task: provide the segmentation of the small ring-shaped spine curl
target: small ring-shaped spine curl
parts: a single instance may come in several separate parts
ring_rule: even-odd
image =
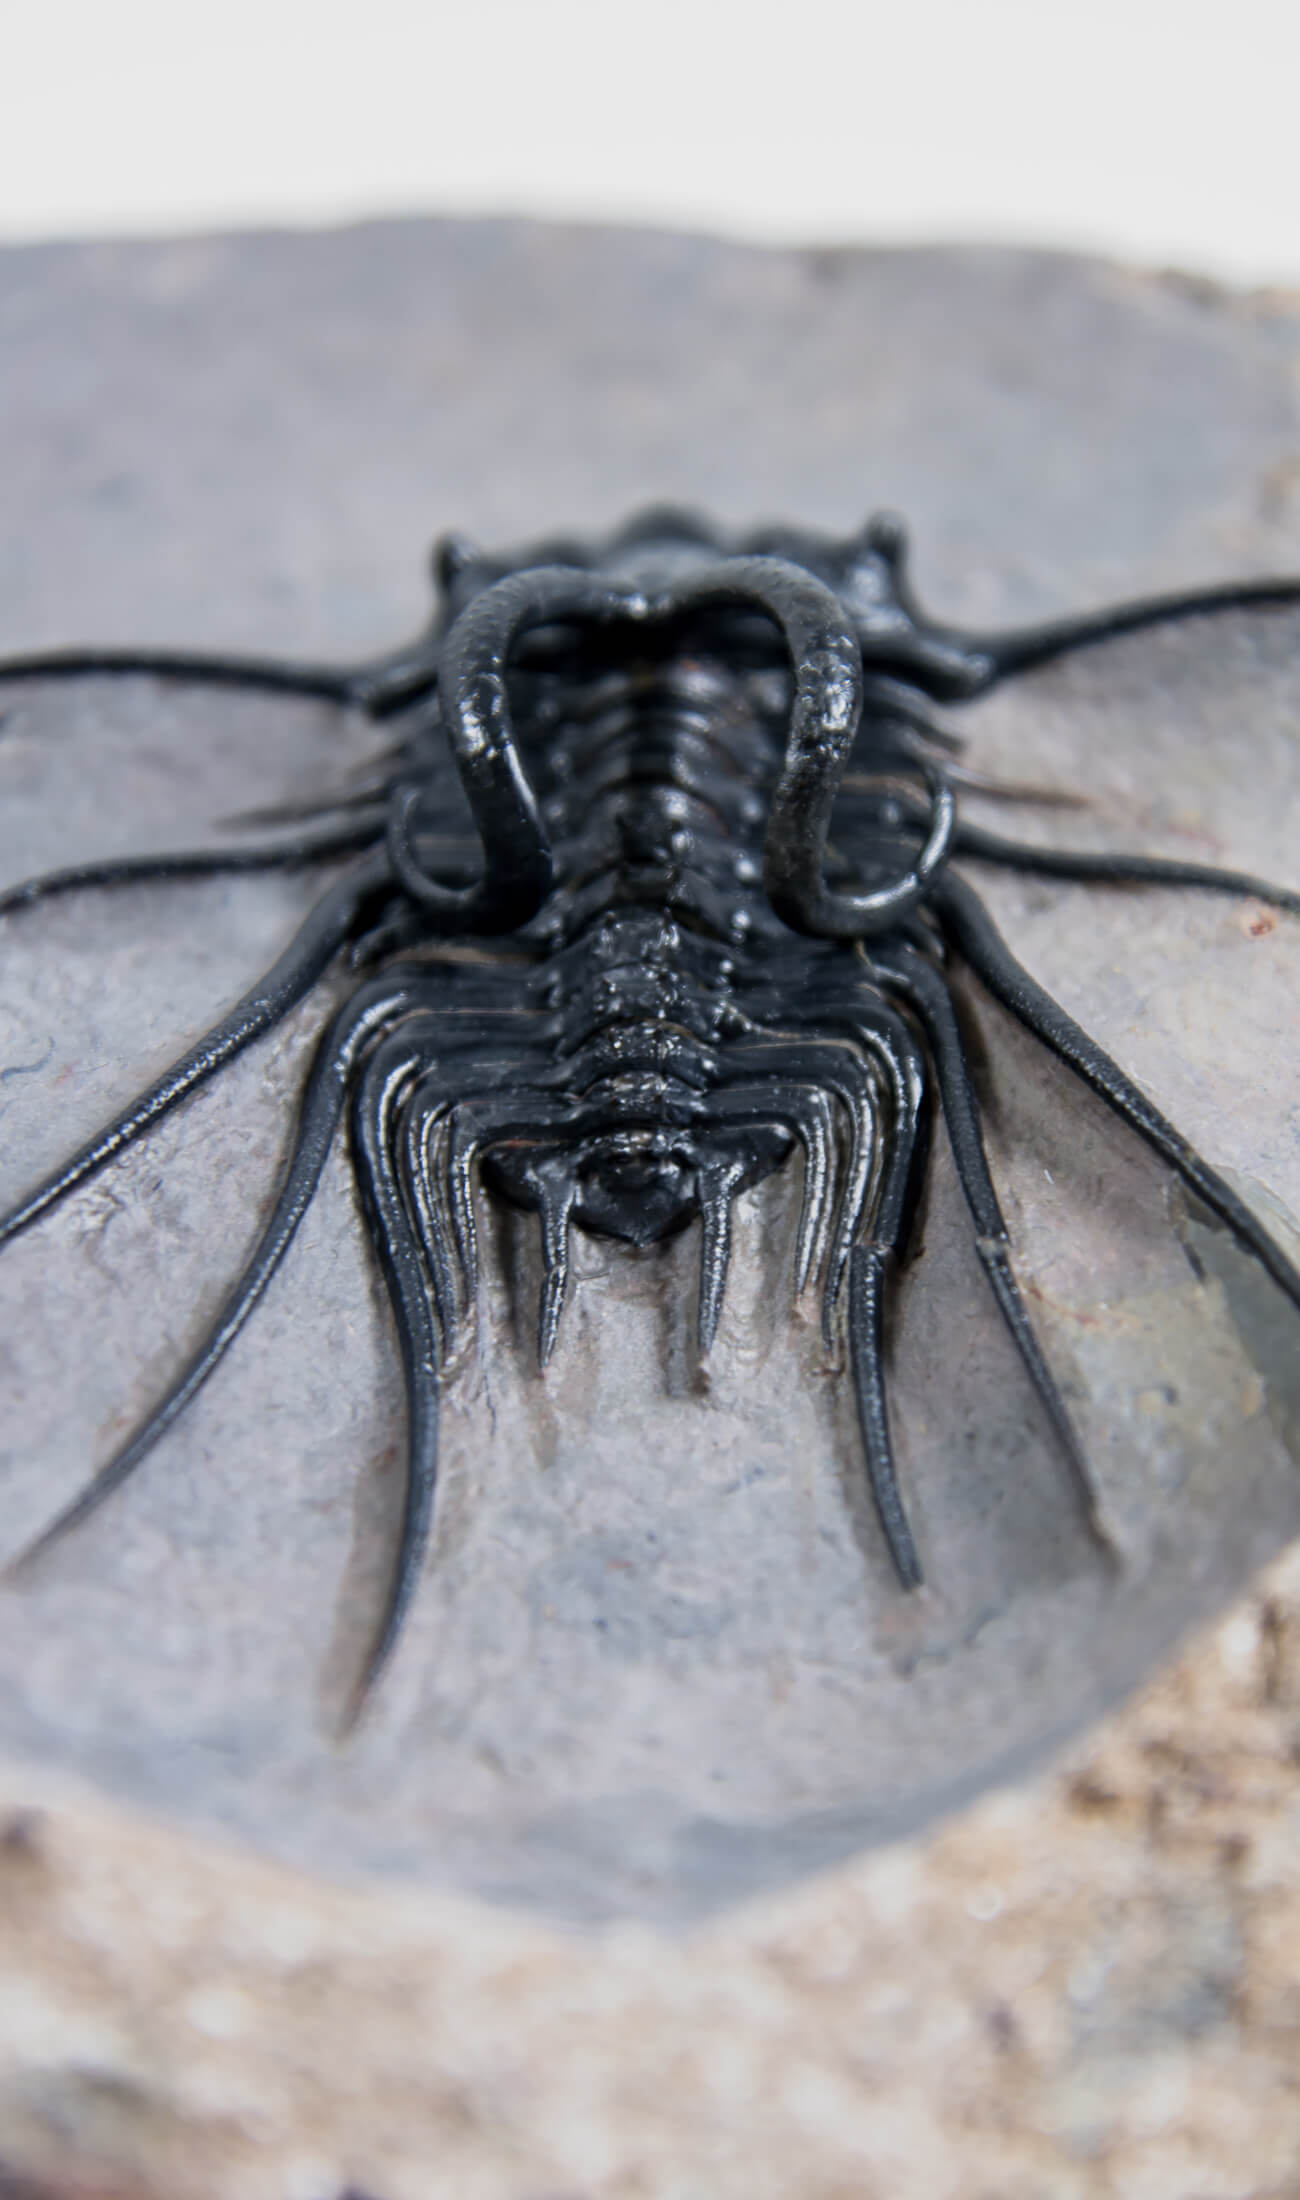
[[[920,766],[931,796],[929,832],[916,862],[889,883],[864,893],[834,892],[825,883],[825,858],[831,818],[842,775],[861,717],[864,681],[860,642],[837,597],[827,586],[785,559],[757,556],[732,558],[688,582],[675,592],[675,606],[749,603],[766,611],[780,629],[793,665],[795,686],[783,768],[773,799],[764,848],[764,880],[774,910],[794,930],[820,937],[858,939],[887,929],[917,904],[951,848],[956,822],[954,797],[937,766],[927,761]]]

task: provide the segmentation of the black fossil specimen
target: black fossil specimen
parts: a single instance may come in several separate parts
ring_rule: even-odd
[[[64,893],[203,873],[358,861],[328,890],[265,978],[116,1120],[0,1220],[0,1245],[30,1227],[290,1011],[345,952],[358,980],[320,1042],[275,1211],[213,1329],[149,1417],[35,1547],[82,1518],[127,1476],[194,1395],[254,1309],[308,1206],[345,1110],[366,1226],[387,1285],[404,1362],[409,1434],[404,1528],[368,1671],[389,1657],[419,1574],[434,1505],[440,1382],[475,1301],[475,1176],[540,1217],[545,1269],[537,1344],[544,1366],[558,1339],[574,1227],[644,1245],[700,1220],[699,1343],[708,1352],[724,1296],[735,1195],[801,1150],[805,1178],[795,1284],[819,1283],[826,1331],[846,1325],[866,1471],[899,1582],[912,1587],[923,1571],[892,1458],[883,1348],[885,1310],[924,1173],[937,1098],[990,1288],[1060,1444],[1088,1494],[1088,1466],[1018,1289],[949,978],[960,962],[1179,1173],[1300,1307],[1300,1274],[1231,1188],[1018,963],[964,875],[961,859],[1133,887],[1155,883],[1250,896],[1300,915],[1300,894],[1238,873],[1148,857],[1047,850],[980,831],[959,818],[960,744],[934,706],[960,704],[1032,667],[1124,632],[1233,608],[1300,602],[1300,581],[1266,581],[1147,601],[1023,631],[971,635],[929,620],[910,591],[899,523],[882,517],[843,543],[781,529],[732,543],[682,513],[649,512],[605,544],[553,541],[498,559],[450,539],[436,553],[440,606],[426,636],[376,665],[333,667],[165,652],[70,650],[0,663],[3,681],[129,672],[319,696],[391,724],[394,738],[368,781],[297,811],[287,840],[77,866],[0,893],[0,914]]]

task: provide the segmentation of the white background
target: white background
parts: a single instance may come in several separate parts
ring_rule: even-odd
[[[1015,239],[1093,248],[1254,283],[1300,282],[1300,0],[898,0],[898,5],[711,0],[425,0],[207,0],[9,0],[0,137],[0,234],[12,238],[341,220],[394,211],[517,211],[695,226],[766,239]]]

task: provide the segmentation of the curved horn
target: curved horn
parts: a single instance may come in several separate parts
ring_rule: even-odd
[[[443,646],[438,675],[441,710],[451,748],[484,849],[484,872],[477,884],[464,888],[445,887],[420,867],[412,832],[419,789],[409,784],[396,789],[389,827],[389,850],[395,873],[411,897],[439,914],[448,930],[510,932],[531,918],[551,891],[553,858],[534,793],[516,746],[506,684],[506,669],[517,639],[530,628],[572,618],[600,621],[644,614],[645,596],[574,568],[548,565],[506,577],[471,602],[452,627]]]
[[[931,830],[921,856],[895,879],[868,893],[832,892],[824,882],[825,855],[832,811],[861,715],[864,686],[861,644],[842,603],[830,588],[783,558],[736,557],[693,578],[673,593],[675,605],[750,604],[765,610],[781,630],[795,673],[795,690],[782,773],[773,798],[765,845],[765,882],[774,910],[793,929],[816,936],[855,939],[886,929],[916,904],[948,853],[955,824],[953,797],[935,764],[921,766],[932,796]]]

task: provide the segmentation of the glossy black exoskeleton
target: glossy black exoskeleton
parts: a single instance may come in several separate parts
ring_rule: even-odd
[[[323,697],[392,725],[393,741],[366,783],[297,812],[293,838],[56,871],[0,894],[0,914],[70,891],[224,871],[358,861],[328,890],[264,980],[117,1119],[0,1221],[0,1245],[32,1225],[286,1014],[347,951],[358,981],[319,1045],[275,1211],[216,1324],[165,1398],[35,1548],[80,1519],[121,1482],[190,1400],[255,1307],[306,1210],[345,1110],[362,1209],[389,1294],[405,1367],[409,1435],[405,1524],[368,1676],[389,1657],[416,1583],[434,1509],[440,1384],[475,1299],[475,1176],[539,1215],[545,1260],[538,1343],[544,1366],[561,1327],[574,1226],[642,1246],[700,1221],[699,1347],[708,1352],[723,1305],[735,1197],[800,1149],[805,1173],[795,1288],[818,1281],[827,1333],[846,1325],[866,1470],[897,1577],[909,1588],[922,1578],[892,1453],[882,1339],[891,1284],[926,1169],[932,1101],[941,1111],[990,1287],[1061,1447],[1090,1495],[1087,1463],[1018,1289],[949,978],[961,963],[1166,1160],[1300,1306],[1300,1273],[1233,1190],[1015,960],[954,858],[1132,886],[1156,883],[1248,895],[1300,914],[1300,895],[1250,876],[1150,857],[1075,853],[1000,839],[959,818],[960,744],[934,707],[964,703],[1028,668],[1125,632],[1237,607],[1300,601],[1300,582],[1267,581],[1148,601],[1020,632],[970,635],[929,620],[910,591],[899,524],[883,517],[842,543],[781,529],[732,543],[685,514],[656,511],[604,543],[552,542],[500,559],[450,539],[437,551],[438,611],[426,636],[378,664],[338,667],[162,652],[73,650],[0,663],[2,681],[129,672]]]

